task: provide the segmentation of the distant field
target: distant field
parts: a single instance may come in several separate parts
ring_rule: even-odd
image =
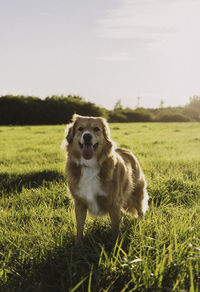
[[[200,123],[138,123],[136,124],[111,124],[111,136],[118,146],[130,149],[138,158],[141,164],[148,183],[148,189],[151,199],[149,211],[143,219],[137,220],[128,215],[124,215],[118,240],[114,242],[111,236],[109,217],[96,219],[89,216],[86,223],[85,237],[83,246],[79,249],[74,248],[73,243],[75,232],[75,219],[71,200],[67,195],[64,174],[64,154],[60,147],[64,132],[65,126],[46,126],[0,127],[0,291],[139,291],[200,291]]]

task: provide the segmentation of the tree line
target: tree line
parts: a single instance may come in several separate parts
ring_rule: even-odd
[[[124,108],[118,100],[113,110],[108,110],[98,106],[94,103],[85,101],[84,99],[78,96],[56,96],[46,97],[44,100],[37,97],[18,95],[19,96],[8,95],[0,96],[0,125],[21,125],[60,124],[64,124],[69,122],[73,114],[76,113],[81,115],[98,116],[103,116],[110,122],[179,122],[200,121],[200,96],[193,96],[190,100],[188,104],[183,107],[162,107],[155,109],[135,108],[137,109]]]

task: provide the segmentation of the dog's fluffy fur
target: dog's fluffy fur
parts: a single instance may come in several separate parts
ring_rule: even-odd
[[[148,207],[148,194],[146,188],[146,183],[144,175],[137,159],[130,151],[116,147],[110,137],[110,133],[108,125],[105,119],[100,117],[89,117],[74,115],[71,123],[67,126],[65,139],[66,143],[66,171],[68,183],[72,196],[74,200],[77,225],[77,236],[76,241],[78,244],[81,240],[87,211],[87,208],[92,215],[102,215],[109,213],[112,225],[112,229],[115,233],[118,231],[122,209],[129,211],[135,216],[144,214]]]

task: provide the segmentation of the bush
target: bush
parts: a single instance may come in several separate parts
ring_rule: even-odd
[[[141,109],[131,110],[130,109],[126,110],[125,109],[125,114],[127,117],[127,122],[149,122],[153,121],[153,117],[151,113],[146,110],[142,108]]]
[[[0,97],[0,125],[24,125],[28,124],[32,125],[47,124],[64,124],[69,122],[73,114],[76,113],[81,115],[96,116],[102,116],[108,119],[109,122],[151,122],[155,121],[160,122],[177,122],[200,121],[200,96],[195,96],[190,99],[190,103],[184,107],[173,107],[154,109],[150,109],[138,108],[134,110],[130,108],[123,108],[119,99],[115,105],[114,109],[110,111],[106,110],[105,108],[99,107],[93,103],[84,101],[80,96],[54,96],[41,99],[37,97],[27,96],[19,96],[8,95]]]
[[[126,109],[114,110],[109,113],[109,122],[149,122],[153,121],[153,116],[148,110],[142,109],[138,109],[134,110],[127,108],[129,109]]]
[[[190,103],[184,107],[183,113],[191,119],[191,120],[196,121],[200,121],[200,96],[192,96],[194,97],[190,98]]]
[[[156,121],[163,122],[186,122],[190,121],[190,119],[182,114],[180,113],[165,113],[165,112],[161,114],[157,117]]]
[[[32,125],[39,124],[61,124],[69,122],[73,114],[75,113],[83,115],[102,116],[106,116],[106,112],[104,109],[97,106],[93,103],[89,102],[85,102],[82,98],[74,96],[62,97],[55,96],[49,97],[43,100],[39,98],[35,97],[13,96],[8,95],[6,96],[0,97],[0,125],[6,125],[10,124],[15,125],[23,125],[28,124]]]
[[[110,110],[109,115],[108,121],[112,123],[118,122],[122,123],[127,121],[127,118],[125,114],[124,114],[120,111],[111,111]]]

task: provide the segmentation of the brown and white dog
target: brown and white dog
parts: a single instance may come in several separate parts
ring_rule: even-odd
[[[137,159],[132,153],[124,149],[117,148],[111,139],[108,125],[105,119],[100,117],[90,117],[74,115],[71,123],[67,125],[65,143],[66,141],[66,173],[70,191],[74,200],[77,229],[77,234],[76,243],[78,244],[82,239],[87,210],[94,215],[102,215],[109,213],[112,225],[112,230],[114,233],[118,232],[121,214],[121,209],[127,210],[136,216],[144,214],[148,207],[148,194],[146,188],[146,183],[144,175]]]

